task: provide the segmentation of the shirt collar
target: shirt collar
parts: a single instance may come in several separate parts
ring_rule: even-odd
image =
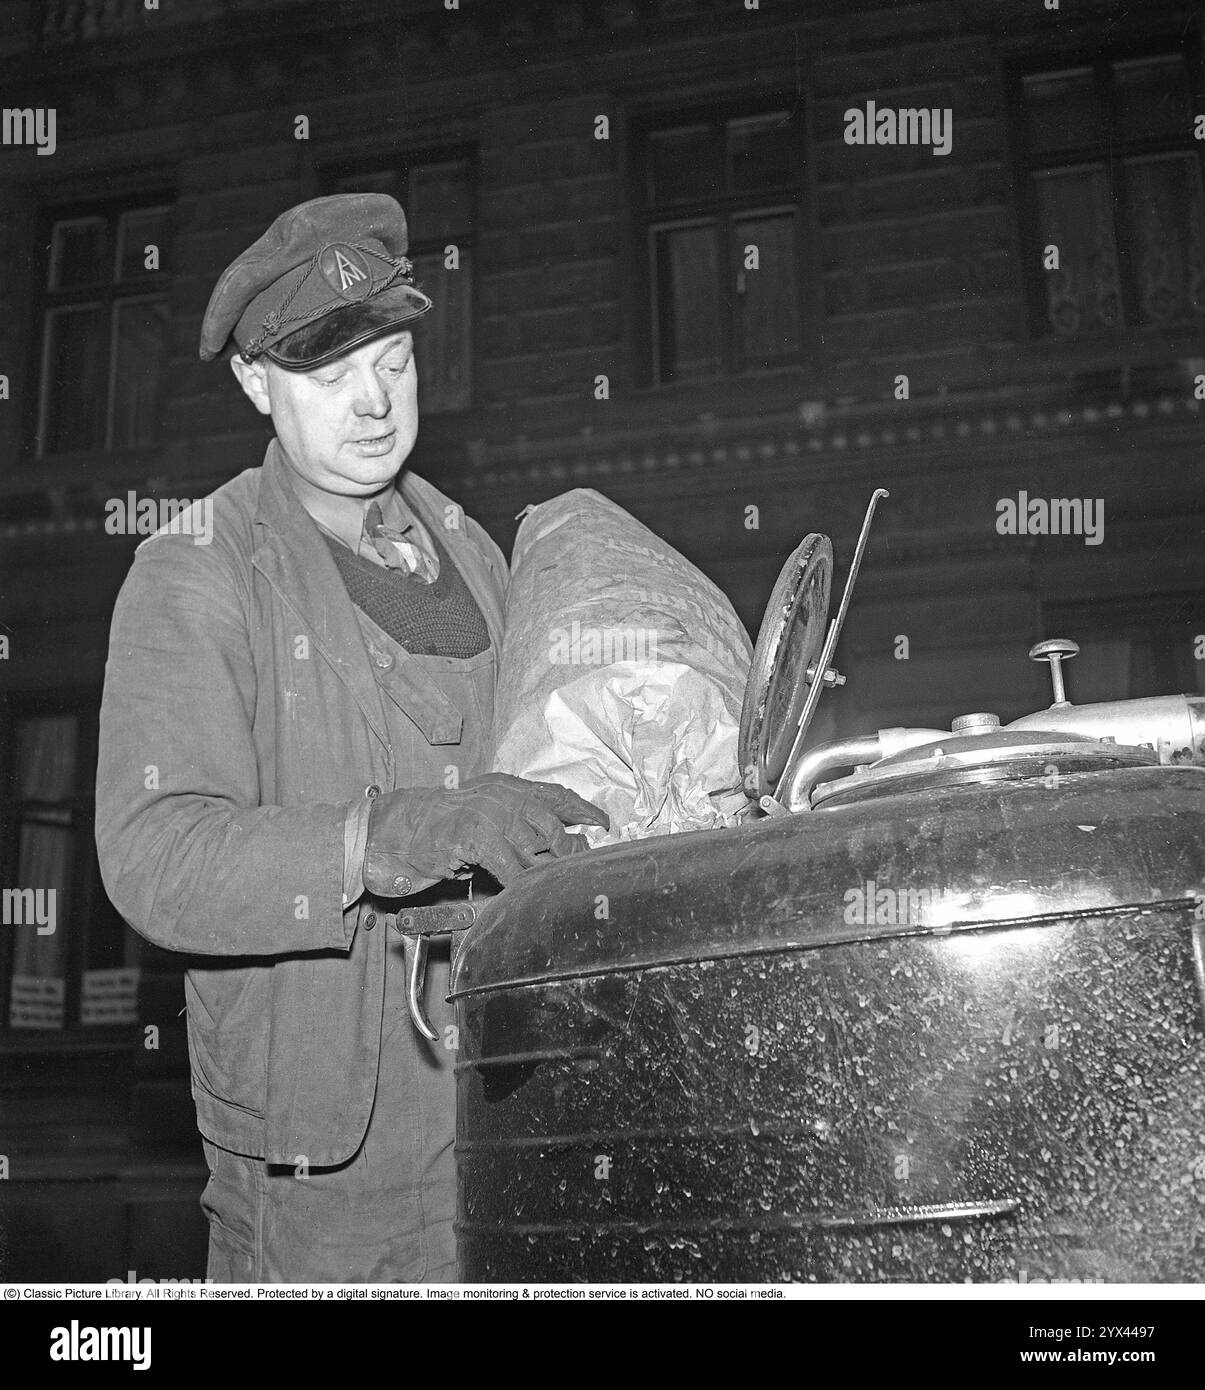
[[[365,530],[369,501],[330,493],[316,487],[300,476],[288,464],[289,479],[300,502],[312,519],[324,530],[358,553],[362,541],[367,541]],[[378,498],[385,524],[399,533],[405,533],[413,527],[413,521],[398,492],[400,473],[392,486]]]

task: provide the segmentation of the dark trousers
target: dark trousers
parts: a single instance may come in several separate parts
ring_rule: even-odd
[[[380,1071],[376,1096],[366,1136],[354,1158],[336,1167],[301,1169],[236,1154],[203,1141],[211,1176],[200,1201],[211,1225],[207,1277],[215,1282],[338,1282],[342,1283],[449,1282],[457,1277],[453,1224],[456,1204],[454,1058],[453,1011],[445,1002],[449,961],[432,950],[425,994],[429,1019],[442,1036],[431,1044],[412,1026],[406,1005],[405,966],[400,937],[390,940]]]

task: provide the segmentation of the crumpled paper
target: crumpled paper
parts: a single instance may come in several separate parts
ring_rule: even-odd
[[[532,509],[520,527],[514,550],[494,719],[494,769],[534,780],[559,782],[606,809],[612,829],[581,828],[592,845],[732,824],[750,806],[740,780],[737,746],[741,707],[752,656],[750,640],[726,596],[690,562],[617,504],[593,490],[577,489]]]

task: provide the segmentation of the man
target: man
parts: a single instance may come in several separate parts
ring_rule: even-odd
[[[233,341],[232,368],[249,400],[276,428],[262,466],[244,472],[195,507],[213,507],[207,545],[186,517],[141,544],[115,607],[102,711],[97,790],[97,843],[106,890],[127,921],[155,944],[194,955],[185,978],[192,1085],[210,1176],[202,1201],[210,1222],[209,1278],[222,1281],[398,1281],[454,1278],[454,1032],[443,1013],[436,1044],[418,1036],[407,1016],[398,907],[477,864],[503,883],[545,858],[585,847],[566,827],[607,820],[566,788],[484,773],[507,570],[497,546],[455,503],[404,467],[418,433],[415,327],[431,302],[412,282],[403,209],[380,194],[317,199],[286,212],[218,280],[202,325],[201,358],[212,361]],[[432,981],[430,996],[446,994],[447,960]]]

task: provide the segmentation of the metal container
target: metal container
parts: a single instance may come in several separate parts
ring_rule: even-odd
[[[618,847],[552,865],[518,881],[485,910],[458,960],[460,1244],[466,1280],[1199,1281],[1205,1277],[1205,1052],[1201,896],[1205,876],[1205,772],[1156,767],[1069,774],[1054,789],[1033,780],[889,796],[869,805]]]
[[[825,630],[831,547],[811,535],[784,568],[759,639],[741,739],[747,787],[771,815],[744,828],[643,840],[553,862],[518,879],[483,909],[457,957],[459,1237],[463,1278],[472,1281],[1200,1281],[1205,1278],[1205,768],[1205,710],[1195,698],[1166,697],[1143,711],[1068,704],[1059,664],[1077,649],[1062,638],[1038,644],[1029,655],[1052,662],[1056,717],[1031,716],[1002,731],[994,714],[963,715],[950,730],[897,729],[800,754],[820,686],[843,680],[829,665],[843,613]],[[820,785],[820,774],[857,764],[851,775]]]

